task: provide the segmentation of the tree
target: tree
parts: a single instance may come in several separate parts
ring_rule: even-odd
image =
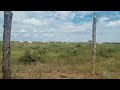
[[[3,75],[3,79],[10,79],[11,78],[10,63],[10,56],[11,52],[10,43],[11,31],[12,19],[12,15],[13,15],[12,11],[4,11],[4,23],[3,28],[4,26],[3,40],[3,65],[2,69]]]
[[[94,78],[96,75],[96,13],[94,12],[93,24],[92,35],[92,40],[93,44],[92,51],[92,56],[93,62],[92,60],[93,68],[93,72],[92,73]]]
[[[92,40],[87,41],[90,43],[92,43]]]

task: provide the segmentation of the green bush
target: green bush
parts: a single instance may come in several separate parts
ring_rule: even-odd
[[[25,54],[21,57],[20,56],[19,61],[25,64],[34,62],[37,61],[44,62],[46,61],[42,58],[47,52],[41,49],[40,51],[39,49],[34,51],[30,50],[32,51],[28,50],[25,50]]]
[[[112,56],[115,51],[115,50],[108,48],[110,49],[101,49],[98,51],[98,55],[103,57],[106,58],[112,57]]]
[[[48,53],[46,49],[44,48],[40,48],[42,49],[38,49],[37,48],[36,53],[40,55],[44,55]]]
[[[79,48],[81,47],[81,44],[77,44],[76,47]]]
[[[29,51],[31,50],[26,50],[24,55],[21,57],[20,57],[19,61],[25,63],[25,64],[35,62],[37,60],[35,56],[36,55],[34,55]]]

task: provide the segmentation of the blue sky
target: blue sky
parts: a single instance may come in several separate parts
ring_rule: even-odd
[[[73,42],[87,42],[87,41],[92,39],[92,25],[93,15],[93,11],[13,11],[13,18],[12,27],[11,40],[20,41],[54,41]],[[96,11],[97,21],[97,42],[120,42],[120,11]],[[3,15],[3,11],[0,11],[0,40],[2,40],[3,30],[3,19],[4,19]]]

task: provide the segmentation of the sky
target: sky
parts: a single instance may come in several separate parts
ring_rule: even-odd
[[[93,11],[12,11],[13,13],[12,25],[11,36],[11,41],[38,41],[45,42],[49,41],[60,42],[58,41],[67,42],[87,42],[90,40],[92,40],[92,33],[93,15]],[[97,37],[97,42],[120,42],[120,11],[96,11],[97,22],[96,33],[97,31],[96,39]],[[2,11],[0,11],[0,40],[4,39],[3,38],[3,32],[4,16],[4,12]]]

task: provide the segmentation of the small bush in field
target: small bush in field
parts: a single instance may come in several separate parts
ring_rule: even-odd
[[[44,55],[48,53],[46,49],[44,48],[40,49],[38,49],[37,48],[36,53],[40,55]]]
[[[41,57],[43,56],[45,56],[40,54],[36,51],[32,53],[32,58],[36,59],[34,60],[36,61],[40,61],[38,62],[44,63],[45,61],[46,60]]]
[[[24,63],[28,63],[35,62],[37,60],[35,56],[31,54],[30,50],[26,50],[25,53],[19,60],[20,61]]]
[[[101,49],[98,53],[98,55],[103,57],[106,58],[112,57],[112,54],[116,51],[112,49]]]
[[[20,57],[19,61],[25,64],[30,63],[37,61],[44,62],[44,59],[42,59],[42,55],[47,53],[45,52],[47,51],[42,50],[38,50],[40,49],[34,51],[26,50],[24,55],[21,57]]]
[[[77,44],[76,46],[77,48],[81,47],[81,44]]]

